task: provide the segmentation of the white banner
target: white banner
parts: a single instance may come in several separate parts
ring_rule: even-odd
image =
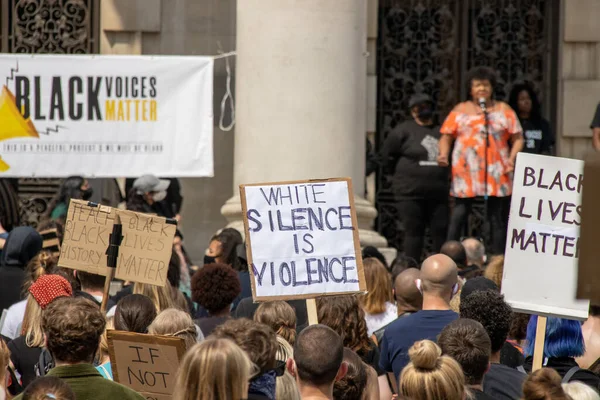
[[[158,176],[201,177],[213,177],[213,59],[208,57],[85,56],[40,55],[0,55],[0,177],[25,177],[32,176],[63,177],[73,175],[82,175],[90,177],[135,177],[150,173]]]
[[[269,183],[254,185],[241,185],[240,189],[246,235],[248,262],[250,266],[254,299],[260,301],[279,299],[312,298],[323,295],[354,293],[366,290],[358,232],[358,228],[350,179],[330,179],[326,180]]]
[[[523,312],[571,318],[587,318],[589,302],[576,300],[577,268],[579,253],[579,227],[581,223],[581,194],[583,186],[583,162],[579,160],[519,153],[517,158],[510,212],[502,287],[502,291],[513,308]]]

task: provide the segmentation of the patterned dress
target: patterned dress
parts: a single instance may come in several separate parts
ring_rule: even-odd
[[[440,130],[441,134],[452,135],[455,140],[454,148],[452,154],[452,181],[450,193],[452,197],[469,198],[485,195],[485,190],[485,122],[484,115],[476,104],[470,102],[465,102],[457,105],[447,117]],[[512,172],[507,172],[510,152],[509,142],[511,137],[522,133],[522,129],[516,114],[506,103],[496,102],[488,113],[489,134],[487,192],[488,196],[504,197],[512,194]]]

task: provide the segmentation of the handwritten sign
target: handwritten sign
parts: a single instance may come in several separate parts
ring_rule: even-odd
[[[358,228],[350,179],[331,179],[327,180],[272,183],[240,186],[246,236],[248,261],[252,278],[253,298],[258,301],[266,301],[276,299],[302,299],[326,295],[361,292],[366,290],[358,233]]]
[[[517,310],[539,314],[576,318],[586,318],[588,314],[588,302],[576,300],[577,267],[579,255],[579,230],[582,215],[581,196],[583,185],[583,162],[579,160],[519,153],[516,164],[508,230],[502,289],[508,302]]]
[[[138,392],[148,400],[170,400],[175,387],[177,370],[185,352],[185,344],[182,338],[165,337],[110,330],[107,335],[110,357],[114,380]]]
[[[122,222],[123,240],[120,247],[115,277],[119,279],[162,286],[166,284],[167,273],[176,227],[175,223],[162,217],[111,208],[79,200],[71,200],[64,229],[63,243],[60,249],[59,266],[107,276],[107,262],[106,251],[108,247],[116,213],[118,212]]]

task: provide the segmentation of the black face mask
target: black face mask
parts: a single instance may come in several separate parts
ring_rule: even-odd
[[[212,256],[206,255],[204,255],[204,265],[206,265],[216,263],[216,258]]]
[[[93,187],[92,189],[91,187],[81,191],[82,195],[82,199],[84,200],[88,200],[92,197],[93,193]]]
[[[424,107],[420,107],[417,114],[418,118],[422,121],[427,121],[431,119],[433,115],[433,110],[431,107],[427,106],[422,106]]]

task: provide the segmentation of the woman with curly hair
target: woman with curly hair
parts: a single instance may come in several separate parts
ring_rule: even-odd
[[[3,339],[0,337],[0,399],[8,398],[7,378],[8,370],[10,363],[10,352]]]
[[[232,303],[241,291],[241,286],[236,272],[229,265],[223,264],[208,264],[193,275],[191,284],[192,288],[192,300],[197,303],[208,311],[209,316],[198,319],[194,322],[199,326],[205,337],[209,336],[217,326],[219,326],[226,322],[230,318]]]
[[[380,368],[379,363],[380,356],[378,347],[370,338],[368,334],[364,311],[360,306],[357,295],[343,295],[341,296],[329,296],[316,299],[318,319],[319,323],[328,326],[341,336],[344,346],[352,350],[368,365],[372,366],[377,372],[381,397],[389,399],[392,395],[385,371]]]

